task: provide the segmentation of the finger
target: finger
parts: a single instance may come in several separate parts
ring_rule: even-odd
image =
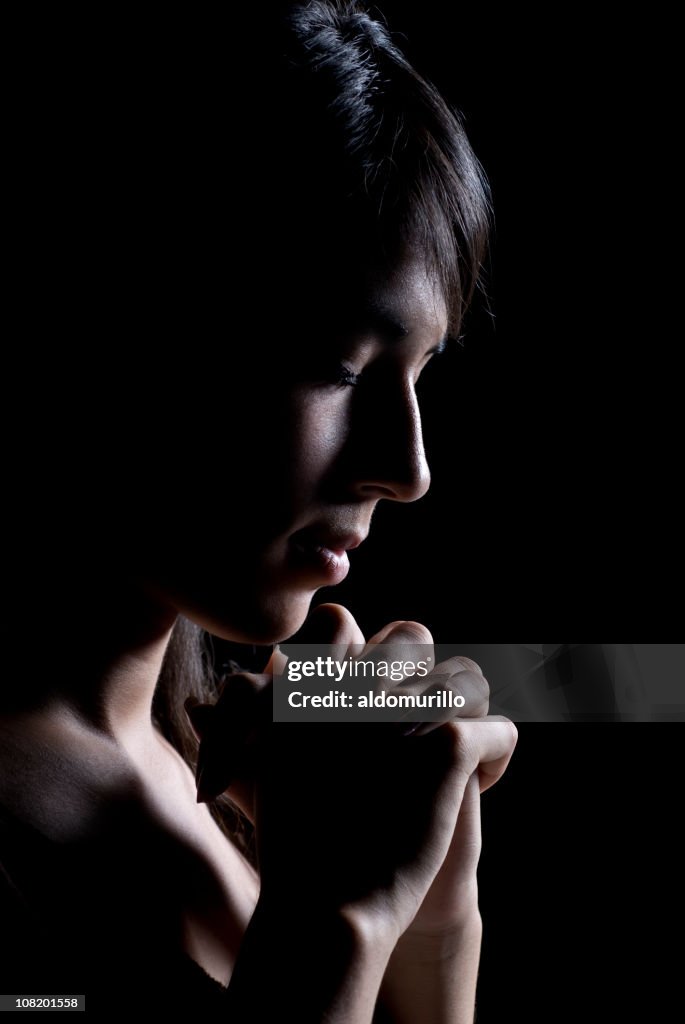
[[[464,670],[468,670],[477,674],[484,675],[480,665],[468,657],[462,655],[447,659],[450,662],[460,662]]]
[[[453,729],[458,730],[463,742],[473,750],[478,759],[478,767],[481,793],[495,785],[505,772],[512,758],[518,739],[518,731],[512,721],[502,716],[490,716],[480,721],[461,721],[451,723]]]
[[[452,911],[458,905],[464,884],[468,885],[472,883],[480,858],[482,842],[481,837],[481,808],[478,776],[475,772],[467,782],[450,846],[442,871],[443,877],[452,880],[452,892],[445,892],[444,902],[447,910]]]
[[[393,695],[402,697],[408,695],[417,698],[417,702],[398,720],[398,724],[414,722],[413,728],[407,730],[406,734],[413,733],[428,734],[454,718],[467,719],[483,719],[487,714],[489,699],[484,695],[483,678],[469,672],[461,672],[455,676],[437,671],[424,679],[416,680],[408,679],[392,687]]]
[[[397,642],[433,646],[433,638],[428,628],[417,622],[406,620],[397,620],[388,624],[369,639],[369,645],[387,643],[393,640]]]
[[[461,771],[469,777],[478,770],[481,793],[491,788],[504,774],[513,754],[519,733],[511,721],[501,716],[489,716],[480,720],[455,719],[434,730],[434,723],[430,723],[430,736],[424,724],[407,739],[411,742],[433,741],[437,743],[448,741],[452,744],[452,754]]]
[[[425,735],[433,731],[453,718],[472,719],[483,719],[488,715],[490,687],[479,665],[467,657],[455,656],[438,664],[430,675],[423,680],[407,680],[397,685],[396,691],[429,697],[448,690],[455,696],[463,699],[463,707],[455,706],[453,701],[446,707],[433,716],[431,721],[416,722],[412,725],[407,725],[408,721],[415,717],[409,711],[398,723],[404,736]]]
[[[369,640],[360,655],[360,660],[378,663],[383,662],[393,665],[392,675],[388,678],[377,672],[373,674],[377,681],[377,689],[388,691],[405,681],[420,688],[425,685],[426,673],[431,671],[435,664],[433,639],[428,629],[421,624],[413,621],[398,620],[387,625]]]
[[[264,674],[269,675],[280,675],[284,673],[287,665],[288,659],[280,650],[277,644],[264,670]]]
[[[231,673],[224,678],[218,700],[214,706],[222,728],[230,731],[241,728],[244,723],[259,718],[271,695],[273,683],[273,675],[265,673],[260,674],[245,672]],[[270,662],[276,658],[273,654]]]
[[[350,656],[356,656],[363,650],[365,643],[364,635],[351,613],[341,605],[330,603],[320,605],[312,611],[301,629],[293,640],[296,644],[323,644],[333,647],[329,653],[334,658],[342,660]]]
[[[454,694],[463,698],[465,706],[441,717],[443,722],[452,717],[469,718],[484,718],[489,712],[489,685],[478,666],[469,659],[453,657],[438,664],[433,671],[424,680],[418,680],[422,685],[422,691],[416,692],[424,692],[430,688],[432,693],[436,689],[450,690]],[[410,681],[399,685],[404,693],[407,687],[415,688]]]

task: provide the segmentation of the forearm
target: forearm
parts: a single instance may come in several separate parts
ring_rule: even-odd
[[[399,942],[390,960],[382,985],[377,1018],[378,1024],[473,1024],[482,932],[482,921],[475,907],[460,924],[448,930],[436,934],[406,933]]]
[[[287,914],[278,906],[260,901],[244,938],[228,991],[229,1019],[239,1023],[270,1018],[275,1002],[279,1009],[279,1016],[290,1017],[303,1024],[371,1024],[381,982],[393,948],[393,942],[367,923],[350,915],[331,913],[323,915],[295,910]]]

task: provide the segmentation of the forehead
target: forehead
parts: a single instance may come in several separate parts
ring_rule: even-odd
[[[391,315],[408,334],[419,334],[443,336],[447,329],[448,313],[441,287],[435,276],[430,274],[424,261],[418,258],[408,258],[389,270],[372,273],[367,278],[367,300],[371,307]]]
[[[358,268],[339,277],[318,299],[326,306],[324,319],[335,324],[343,334],[355,334],[372,332],[385,340],[394,341],[409,338],[438,344],[447,332],[448,313],[440,285],[428,271],[424,262],[418,259],[408,259],[389,266]]]

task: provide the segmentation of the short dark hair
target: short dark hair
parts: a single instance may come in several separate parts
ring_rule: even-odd
[[[358,0],[312,0],[286,5],[277,44],[278,83],[272,115],[276,133],[279,186],[273,198],[282,208],[273,212],[282,232],[310,240],[310,244],[338,254],[359,252],[361,244],[391,261],[401,252],[420,251],[442,288],[448,307],[451,331],[457,331],[477,283],[486,248],[490,216],[489,193],[484,173],[471,148],[460,119],[431,84],[421,77],[398,49],[385,25],[371,16]]]
[[[100,316],[108,308],[107,322],[120,347],[132,321],[151,336],[160,330],[199,337],[215,337],[226,312],[228,253],[245,277],[267,287],[269,308],[285,324],[301,324],[302,309],[311,310],[310,296],[319,295],[319,312],[331,314],[325,286],[345,292],[347,272],[364,256],[391,267],[409,251],[424,257],[447,302],[450,332],[456,333],[476,287],[486,251],[490,212],[487,182],[458,115],[405,58],[385,25],[358,0],[277,2],[236,6],[226,39],[205,40],[198,59],[179,66],[173,46],[155,56],[154,73],[145,66],[116,79],[111,116],[101,110],[93,120],[106,126],[108,162],[112,176],[105,204],[95,195],[101,232],[113,254],[112,274],[96,276],[88,290]],[[232,48],[247,50],[250,61],[232,64]],[[304,285],[307,302],[299,302]]]

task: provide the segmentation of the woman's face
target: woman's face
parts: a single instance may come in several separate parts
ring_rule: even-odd
[[[270,643],[290,637],[305,621],[313,594],[321,587],[340,583],[350,569],[347,552],[361,544],[369,533],[379,500],[414,501],[428,490],[429,480],[415,387],[419,375],[446,336],[446,306],[419,262],[405,264],[391,273],[365,275],[363,283],[326,301],[325,315],[302,313],[302,336],[294,338],[292,329],[261,323],[259,309],[253,313],[250,336],[233,339],[240,356],[227,370],[223,388],[210,380],[198,423],[178,424],[185,475],[190,467],[195,479],[186,490],[175,489],[162,504],[155,503],[141,547],[145,578],[180,611],[216,635],[243,642]],[[302,309],[321,309],[321,302],[303,299]]]

